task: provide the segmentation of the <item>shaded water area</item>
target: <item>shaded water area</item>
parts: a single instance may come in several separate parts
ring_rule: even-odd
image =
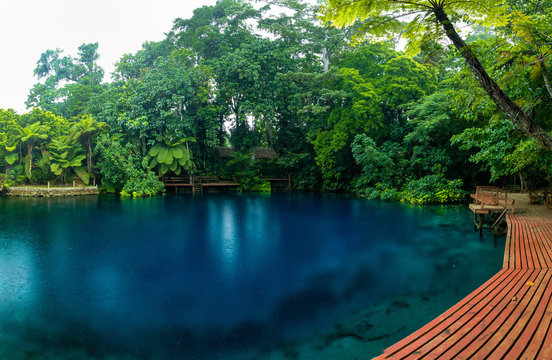
[[[361,358],[368,359],[445,310],[492,276],[501,266],[505,240],[493,241],[492,236],[481,239],[473,230],[471,214],[464,206],[414,207],[333,196],[289,194],[257,195],[227,194],[206,194],[202,196],[168,196],[145,199],[121,199],[109,196],[53,199],[0,198],[0,359],[258,359]]]

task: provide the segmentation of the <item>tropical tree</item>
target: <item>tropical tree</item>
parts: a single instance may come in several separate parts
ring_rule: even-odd
[[[47,131],[49,130],[49,126],[43,125],[38,121],[31,124],[24,126],[19,125],[18,130],[21,143],[25,144],[27,147],[27,152],[25,170],[27,176],[30,181],[32,177],[33,161],[33,150],[36,145],[41,143],[45,141],[48,137]]]
[[[83,115],[71,128],[72,139],[80,139],[84,140],[86,151],[87,167],[88,173],[92,173],[93,165],[93,151],[92,142],[93,138],[100,134],[100,133],[109,126],[105,123],[100,121],[95,120],[92,116],[88,115]]]
[[[325,182],[325,186],[329,189],[337,189],[350,181],[353,162],[350,146],[356,134],[363,133],[377,134],[378,129],[382,126],[382,113],[379,104],[381,100],[377,94],[373,85],[362,78],[357,69],[339,69],[330,88],[334,93],[327,103],[330,110],[325,124],[316,132],[312,141],[316,155],[315,159],[322,172]]]
[[[19,153],[16,151],[19,144],[19,134],[17,130],[19,117],[12,109],[8,110],[0,110],[0,152],[3,156],[4,162],[6,166],[5,170],[7,175],[10,167],[19,159]]]
[[[503,90],[489,75],[472,49],[457,32],[454,21],[467,20],[474,24],[502,26],[506,24],[508,19],[503,0],[466,1],[442,0],[327,0],[327,4],[323,8],[325,20],[337,26],[349,25],[358,21],[363,21],[362,30],[376,37],[392,36],[402,31],[403,35],[408,41],[410,53],[416,53],[424,41],[436,42],[445,34],[465,60],[480,85],[487,93],[499,109],[527,135],[535,138],[543,146],[548,149],[552,149],[552,137],[528,114],[506,94]],[[406,19],[407,23],[405,29],[400,18]],[[439,23],[441,30],[434,25]]]
[[[505,175],[519,175],[522,192],[527,188],[526,184],[530,178],[531,173],[537,172],[538,176],[532,178],[538,181],[551,176],[552,159],[534,139],[524,137],[512,123],[500,118],[491,122],[488,126],[481,128],[468,128],[462,133],[452,137],[453,142],[458,144],[463,150],[477,150],[470,157],[471,161],[489,170],[491,174],[491,180],[496,180]]]
[[[60,177],[61,182],[65,184],[68,171],[73,169],[85,184],[89,184],[89,175],[86,170],[82,165],[82,161],[86,158],[82,148],[78,143],[74,143],[69,135],[67,135],[52,140],[49,145],[49,151],[45,153],[49,161],[50,169],[53,174]]]
[[[26,104],[28,108],[38,107],[69,118],[86,112],[89,102],[95,94],[103,92],[102,82],[104,73],[103,69],[96,64],[99,58],[98,43],[91,43],[78,46],[78,57],[63,56],[63,51],[59,49],[53,50],[47,50],[41,54],[34,72],[39,81],[30,91]]]
[[[177,176],[181,174],[182,170],[190,172],[194,167],[194,163],[192,161],[192,155],[189,146],[189,141],[196,141],[192,138],[179,138],[165,137],[148,151],[148,154],[145,159],[150,169],[157,168],[159,176],[162,176],[166,174],[170,171],[177,175]]]

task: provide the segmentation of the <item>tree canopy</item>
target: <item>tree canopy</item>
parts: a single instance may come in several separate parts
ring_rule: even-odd
[[[515,13],[508,14],[505,1],[495,0],[475,1],[431,0],[412,1],[408,0],[383,0],[379,1],[365,0],[328,0],[327,4],[323,9],[325,19],[338,26],[349,24],[358,21],[362,22],[362,32],[367,32],[373,37],[392,36],[400,31],[408,41],[409,52],[414,53],[429,42],[434,42],[445,36],[450,40],[465,60],[478,82],[501,111],[524,132],[528,135],[534,137],[546,148],[552,149],[552,138],[538,123],[507,95],[494,79],[490,77],[476,55],[456,30],[455,23],[464,21],[474,26],[479,25],[487,27],[492,26],[500,27],[506,25],[510,22],[517,24],[519,14]],[[404,22],[399,20],[405,18]]]
[[[292,175],[294,188],[306,191],[355,192],[365,197],[425,203],[460,201],[472,186],[492,182],[503,185],[541,186],[550,182],[552,89],[549,70],[551,53],[550,6],[547,2],[423,0],[401,1],[329,0],[320,6],[297,0],[262,1],[225,0],[197,9],[189,19],[176,18],[170,31],[162,41],[144,43],[140,51],[122,56],[108,82],[99,64],[99,43],[81,44],[75,56],[65,56],[62,49],[47,49],[38,59],[34,73],[38,81],[28,93],[28,113],[18,114],[12,110],[0,110],[0,180],[6,184],[79,181],[85,184],[95,182],[105,191],[138,196],[163,192],[163,180],[203,175],[241,182],[243,191],[268,190],[267,178]],[[269,149],[276,157],[257,159],[258,149]]]

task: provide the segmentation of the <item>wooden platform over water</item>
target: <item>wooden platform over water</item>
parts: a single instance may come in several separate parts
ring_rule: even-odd
[[[502,270],[480,287],[457,304],[425,326],[387,349],[377,359],[546,359],[552,359],[552,217],[535,217],[516,215],[507,215],[508,229],[503,266]]]

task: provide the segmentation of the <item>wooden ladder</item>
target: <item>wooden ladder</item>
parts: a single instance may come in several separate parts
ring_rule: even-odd
[[[201,183],[194,183],[192,189],[193,194],[197,193],[195,192],[202,193],[203,191],[203,187]]]

